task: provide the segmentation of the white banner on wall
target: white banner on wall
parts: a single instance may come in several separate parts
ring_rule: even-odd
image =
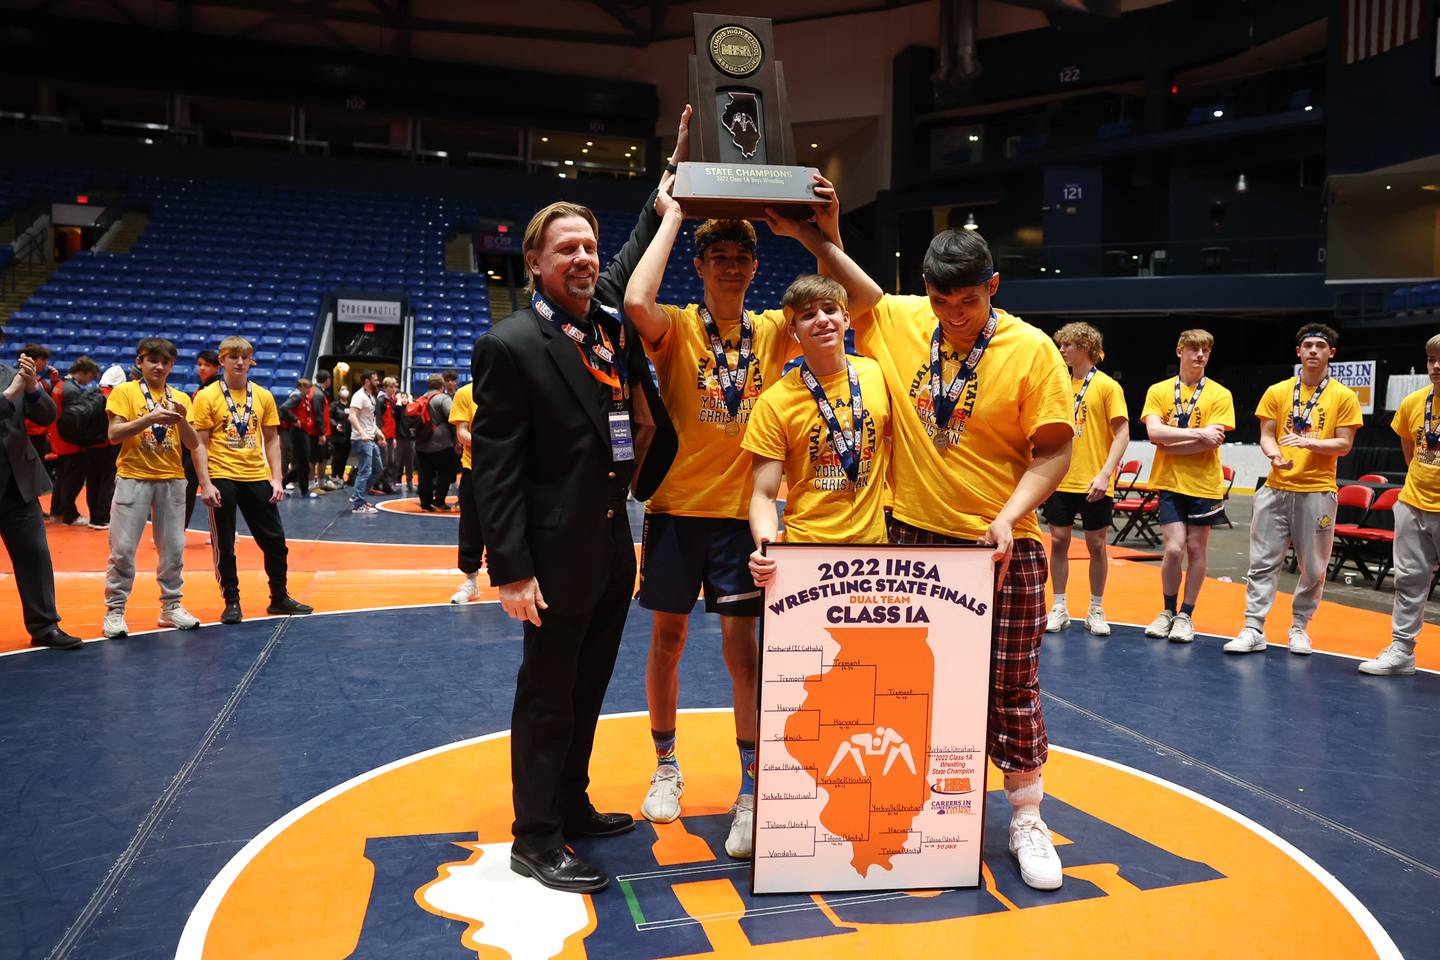
[[[775,544],[766,548],[777,560],[777,576],[766,591],[762,638],[754,878],[754,893],[911,889],[978,886],[981,878],[993,587],[992,548]]]
[[[336,305],[336,322],[369,323],[387,325],[400,325],[402,321],[401,302],[393,300],[343,299],[337,298]]]
[[[1329,365],[1329,375],[1355,392],[1360,403],[1362,415],[1374,414],[1377,388],[1377,362],[1373,360],[1361,361],[1332,361]],[[1293,364],[1293,375],[1298,377],[1300,373],[1300,364]]]

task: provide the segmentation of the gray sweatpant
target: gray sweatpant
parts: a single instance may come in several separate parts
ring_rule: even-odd
[[[1393,547],[1393,565],[1395,592],[1392,620],[1392,639],[1412,652],[1421,629],[1433,570],[1440,557],[1440,512],[1424,511],[1397,500],[1394,506],[1395,537]]]
[[[185,541],[185,480],[140,480],[117,477],[109,529],[110,557],[105,579],[105,601],[108,609],[123,610],[133,587],[136,552],[148,521],[153,521],[153,539],[158,556],[157,577],[162,605],[180,601],[183,582],[182,570]]]
[[[1261,632],[1274,601],[1278,584],[1278,575],[1289,545],[1293,542],[1298,561],[1299,577],[1293,596],[1293,623],[1303,627],[1313,618],[1321,599],[1332,549],[1338,496],[1333,492],[1293,492],[1263,486],[1255,493],[1249,537],[1249,564],[1246,600],[1245,625]]]

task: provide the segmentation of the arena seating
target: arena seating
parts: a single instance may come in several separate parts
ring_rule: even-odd
[[[282,391],[311,369],[313,336],[325,294],[339,289],[361,288],[405,293],[415,312],[413,358],[416,380],[445,367],[467,368],[474,341],[492,322],[486,275],[445,271],[444,239],[474,226],[480,215],[509,217],[523,224],[533,211],[527,207],[460,202],[425,196],[256,187],[240,184],[140,177],[129,182],[129,202],[149,211],[149,227],[128,253],[85,252],[72,257],[18,310],[4,332],[11,343],[38,341],[50,346],[61,369],[81,353],[90,355],[103,365],[132,363],[134,343],[144,335],[166,335],[175,340],[182,356],[172,380],[179,388],[194,388],[193,356],[232,332],[247,336],[256,345],[255,381]],[[796,242],[773,236],[761,225],[759,256],[762,267],[749,299],[757,310],[775,306],[795,274],[814,270],[814,262]],[[693,222],[677,242],[661,299],[682,304],[699,300],[702,288],[691,262]],[[602,262],[609,262],[635,224],[636,212],[600,212]],[[83,177],[65,185],[83,189]]]

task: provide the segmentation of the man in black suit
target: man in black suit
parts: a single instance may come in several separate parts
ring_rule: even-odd
[[[33,644],[65,649],[78,648],[82,641],[60,629],[56,606],[53,570],[38,497],[52,488],[43,462],[26,436],[25,421],[47,426],[57,417],[54,401],[39,385],[32,357],[21,355],[18,370],[0,361],[0,382],[6,385],[0,396],[0,476],[0,534],[9,555],[22,605],[25,625]]]
[[[602,274],[597,253],[597,224],[591,211],[574,203],[556,203],[537,213],[527,228],[522,247],[534,291],[531,305],[508,316],[476,342],[473,358],[473,477],[490,574],[507,615],[524,622],[524,647],[512,716],[513,870],[556,889],[589,893],[605,888],[609,877],[565,847],[566,836],[604,836],[634,829],[630,814],[597,812],[588,798],[588,769],[600,708],[612,673],[634,587],[636,563],[626,508],[627,491],[643,501],[658,486],[675,454],[677,440],[652,379],[636,330],[619,311],[629,277],[659,226],[652,193],[630,238]],[[666,178],[687,154],[687,106]]]

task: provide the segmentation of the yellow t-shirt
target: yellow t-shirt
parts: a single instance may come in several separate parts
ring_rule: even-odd
[[[746,519],[752,488],[750,466],[741,449],[742,437],[760,393],[780,379],[786,360],[799,351],[782,311],[750,312],[753,327],[752,356],[737,417],[740,431],[733,435],[726,432],[731,419],[716,372],[715,359],[696,304],[682,308],[660,305],[670,319],[670,328],[660,342],[645,347],[656,368],[661,395],[680,442],[673,466],[646,506],[649,511],[689,516]],[[730,371],[736,372],[740,342],[740,324],[719,329]]]
[[[1128,411],[1122,388],[1111,376],[1097,369],[1077,409],[1072,398],[1076,435],[1072,450],[1071,467],[1057,489],[1061,492],[1084,493],[1088,491],[1090,483],[1107,462],[1115,433],[1111,421],[1117,418],[1128,418]],[[1071,389],[1073,398],[1080,399],[1084,380],[1071,378]],[[1115,479],[1112,473],[1107,493],[1112,498],[1115,494]]]
[[[1412,393],[1403,399],[1392,420],[1391,427],[1398,436],[1411,438],[1414,443],[1414,454],[1408,468],[1405,482],[1398,499],[1416,509],[1432,512],[1440,511],[1440,449],[1432,450],[1427,445],[1425,435],[1425,401],[1432,388],[1426,387]],[[1440,399],[1432,405],[1431,429],[1439,429]]]
[[[118,477],[140,480],[171,480],[184,478],[183,453],[179,427],[173,425],[166,428],[163,441],[157,441],[153,429],[148,428],[123,440],[116,464],[116,472]],[[113,389],[106,403],[107,414],[116,415],[126,421],[133,421],[146,415],[149,411],[140,382],[128,381]],[[187,415],[191,404],[190,398],[183,392],[166,386],[165,398],[179,404]],[[157,395],[153,397],[157,402],[162,398]]]
[[[468,383],[458,388],[452,399],[452,405],[448,423],[455,424],[463,423],[469,426],[474,422],[475,406],[473,398],[473,384]],[[462,469],[472,469],[472,450],[470,444],[461,444],[461,453]]]
[[[1336,475],[1338,457],[1283,445],[1280,450],[1293,459],[1293,465],[1284,471],[1272,466],[1265,485],[1274,489],[1298,492],[1337,492]],[[1332,378],[1310,414],[1310,427],[1302,435],[1318,440],[1334,439],[1337,427],[1360,427],[1363,422],[1358,399],[1352,389]],[[1297,377],[1267,387],[1255,411],[1256,417],[1275,421],[1277,439],[1287,433],[1294,433],[1294,389]],[[1303,414],[1314,394],[1314,389],[1301,383],[1300,410]]]
[[[865,358],[850,357],[860,382],[863,427],[858,479],[852,483],[846,475],[814,398],[802,380],[799,369],[792,370],[754,404],[742,447],[759,457],[783,462],[788,491],[783,519],[786,541],[806,543],[884,543],[887,539],[884,510],[886,473],[889,467],[890,403],[883,376],[876,362]],[[843,371],[819,380],[842,426],[853,424],[848,373]],[[748,470],[754,466],[749,457],[740,457]]]
[[[272,394],[266,389],[253,383],[247,384],[251,407],[247,429],[243,437],[235,430],[229,407],[222,392],[225,387],[223,377],[197,393],[191,409],[191,420],[195,429],[211,431],[207,447],[210,477],[246,482],[271,480],[271,471],[266,458],[262,428],[277,428],[279,423],[278,411]],[[229,391],[237,413],[243,415],[246,403],[246,391]]]
[[[930,389],[930,340],[938,323],[926,296],[886,296],[866,315],[854,319],[858,352],[879,362],[891,395],[895,447],[891,473],[894,517],[906,523],[955,538],[980,539],[1003,508],[1032,459],[1032,436],[1040,426],[1052,423],[1072,424],[1073,397],[1069,374],[1054,343],[1044,332],[1001,310],[997,331],[955,410],[948,432],[950,443],[942,453],[932,446],[936,428]],[[942,348],[944,383],[949,384],[964,358],[947,345]],[[1039,527],[1032,511],[1015,524],[1013,536],[1040,539]]]
[[[1186,455],[1165,454],[1165,447],[1157,445],[1148,483],[1154,488],[1200,498],[1218,500],[1223,498],[1225,486],[1219,448]],[[1199,427],[1217,423],[1229,429],[1235,429],[1235,419],[1232,393],[1216,381],[1206,378],[1197,407],[1190,414],[1188,427]],[[1166,426],[1178,426],[1174,398],[1175,377],[1153,384],[1148,390],[1141,420],[1153,415],[1159,416]],[[1181,383],[1181,401],[1184,408],[1189,409],[1195,390]]]

